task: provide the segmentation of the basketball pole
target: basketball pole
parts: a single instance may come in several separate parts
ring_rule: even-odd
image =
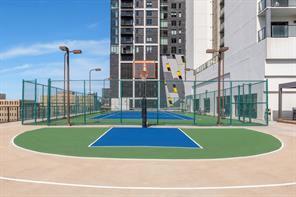
[[[146,88],[147,72],[147,68],[145,63],[144,65],[142,75],[141,77],[143,81],[143,92],[142,109],[142,126],[143,128],[147,128],[148,127],[147,122],[147,103],[146,92]]]

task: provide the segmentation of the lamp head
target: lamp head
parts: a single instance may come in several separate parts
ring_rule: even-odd
[[[81,54],[82,52],[82,50],[75,50],[71,51],[73,54]]]
[[[69,48],[66,46],[60,46],[59,48],[60,50],[65,52],[69,51]]]

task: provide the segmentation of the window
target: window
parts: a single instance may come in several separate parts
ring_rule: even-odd
[[[140,48],[137,46],[135,49],[137,54],[138,53],[140,52]]]
[[[182,7],[182,4],[180,2],[179,4],[179,9],[183,8]]]
[[[177,31],[176,30],[172,30],[171,33],[171,35],[176,35],[177,33]]]
[[[171,41],[171,43],[176,43],[177,41],[177,39],[176,38],[172,38]]]
[[[168,14],[166,13],[161,13],[161,19],[167,19],[168,18]]]
[[[146,21],[146,25],[152,25],[153,23],[152,19],[147,19]]]
[[[146,40],[148,42],[152,42],[153,41],[152,37],[147,37]]]
[[[177,4],[176,3],[172,3],[171,6],[172,9],[176,9],[177,8]]]
[[[182,13],[180,11],[179,13],[179,18],[183,17],[182,16]]]
[[[140,25],[140,20],[138,19],[136,19],[136,23],[135,21],[136,25]]]
[[[182,48],[178,48],[178,53],[181,54],[182,54]]]
[[[173,18],[177,17],[177,13],[176,12],[172,12],[171,15],[172,19]]]
[[[182,39],[180,37],[178,40],[178,43],[182,44],[180,43],[182,43]]]
[[[160,44],[163,45],[168,45],[168,39],[166,38],[161,38],[161,40]]]
[[[172,22],[171,20],[171,25],[174,26],[178,25],[177,24],[177,22],[173,20]]]
[[[176,53],[177,50],[176,47],[171,47],[171,53]]]
[[[147,54],[148,53],[152,53],[152,46],[147,46],[146,49]]]
[[[152,2],[150,1],[152,0],[147,0],[146,5],[147,8],[152,8],[153,6]]]
[[[146,15],[147,13],[147,17],[152,17],[153,13],[152,11],[147,11]]]
[[[179,21],[179,26],[182,26],[182,21]]]

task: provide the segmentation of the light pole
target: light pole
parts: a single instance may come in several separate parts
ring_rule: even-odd
[[[101,68],[93,68],[95,69],[90,69],[89,72],[89,90],[90,104],[90,114],[92,110],[91,109],[92,105],[91,104],[92,101],[91,100],[92,91],[91,93],[91,74],[93,71],[100,72],[101,70]]]
[[[221,108],[220,104],[221,94],[221,63],[224,56],[224,53],[230,48],[226,47],[221,47],[223,48],[215,49],[210,49],[206,50],[206,53],[212,53],[210,54],[218,53],[218,94],[217,109],[218,113],[217,120],[217,125],[221,125]],[[224,76],[223,77],[224,79]]]
[[[197,79],[197,71],[194,69],[190,68],[186,68],[185,71],[188,72],[192,71],[196,82]]]
[[[72,51],[66,46],[60,46],[59,49],[64,52],[65,52],[64,59],[64,87],[65,85],[65,76],[67,79],[67,122],[69,126],[71,126],[70,117],[70,83],[70,60],[69,62],[70,57],[70,53],[76,54],[80,54],[83,52],[80,50],[72,50]],[[64,94],[65,92],[65,86],[64,88]],[[65,68],[66,66],[66,70]],[[65,73],[66,71],[66,75]],[[65,98],[65,95],[64,96]]]

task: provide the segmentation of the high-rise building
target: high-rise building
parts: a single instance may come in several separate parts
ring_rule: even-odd
[[[186,76],[185,72],[186,62],[185,58],[186,50],[186,0],[111,0],[111,42],[110,71],[111,83],[110,81],[111,105],[114,111],[119,105],[125,109],[138,108],[141,104],[141,100],[143,96],[143,82],[140,80],[142,71],[146,66],[148,75],[146,79],[150,80],[146,83],[146,94],[148,101],[148,105],[153,106],[169,104],[170,97],[185,97],[183,85],[177,85],[173,83],[168,83],[160,85],[158,81],[171,80],[184,80]],[[164,101],[159,102],[157,98],[161,95]]]

